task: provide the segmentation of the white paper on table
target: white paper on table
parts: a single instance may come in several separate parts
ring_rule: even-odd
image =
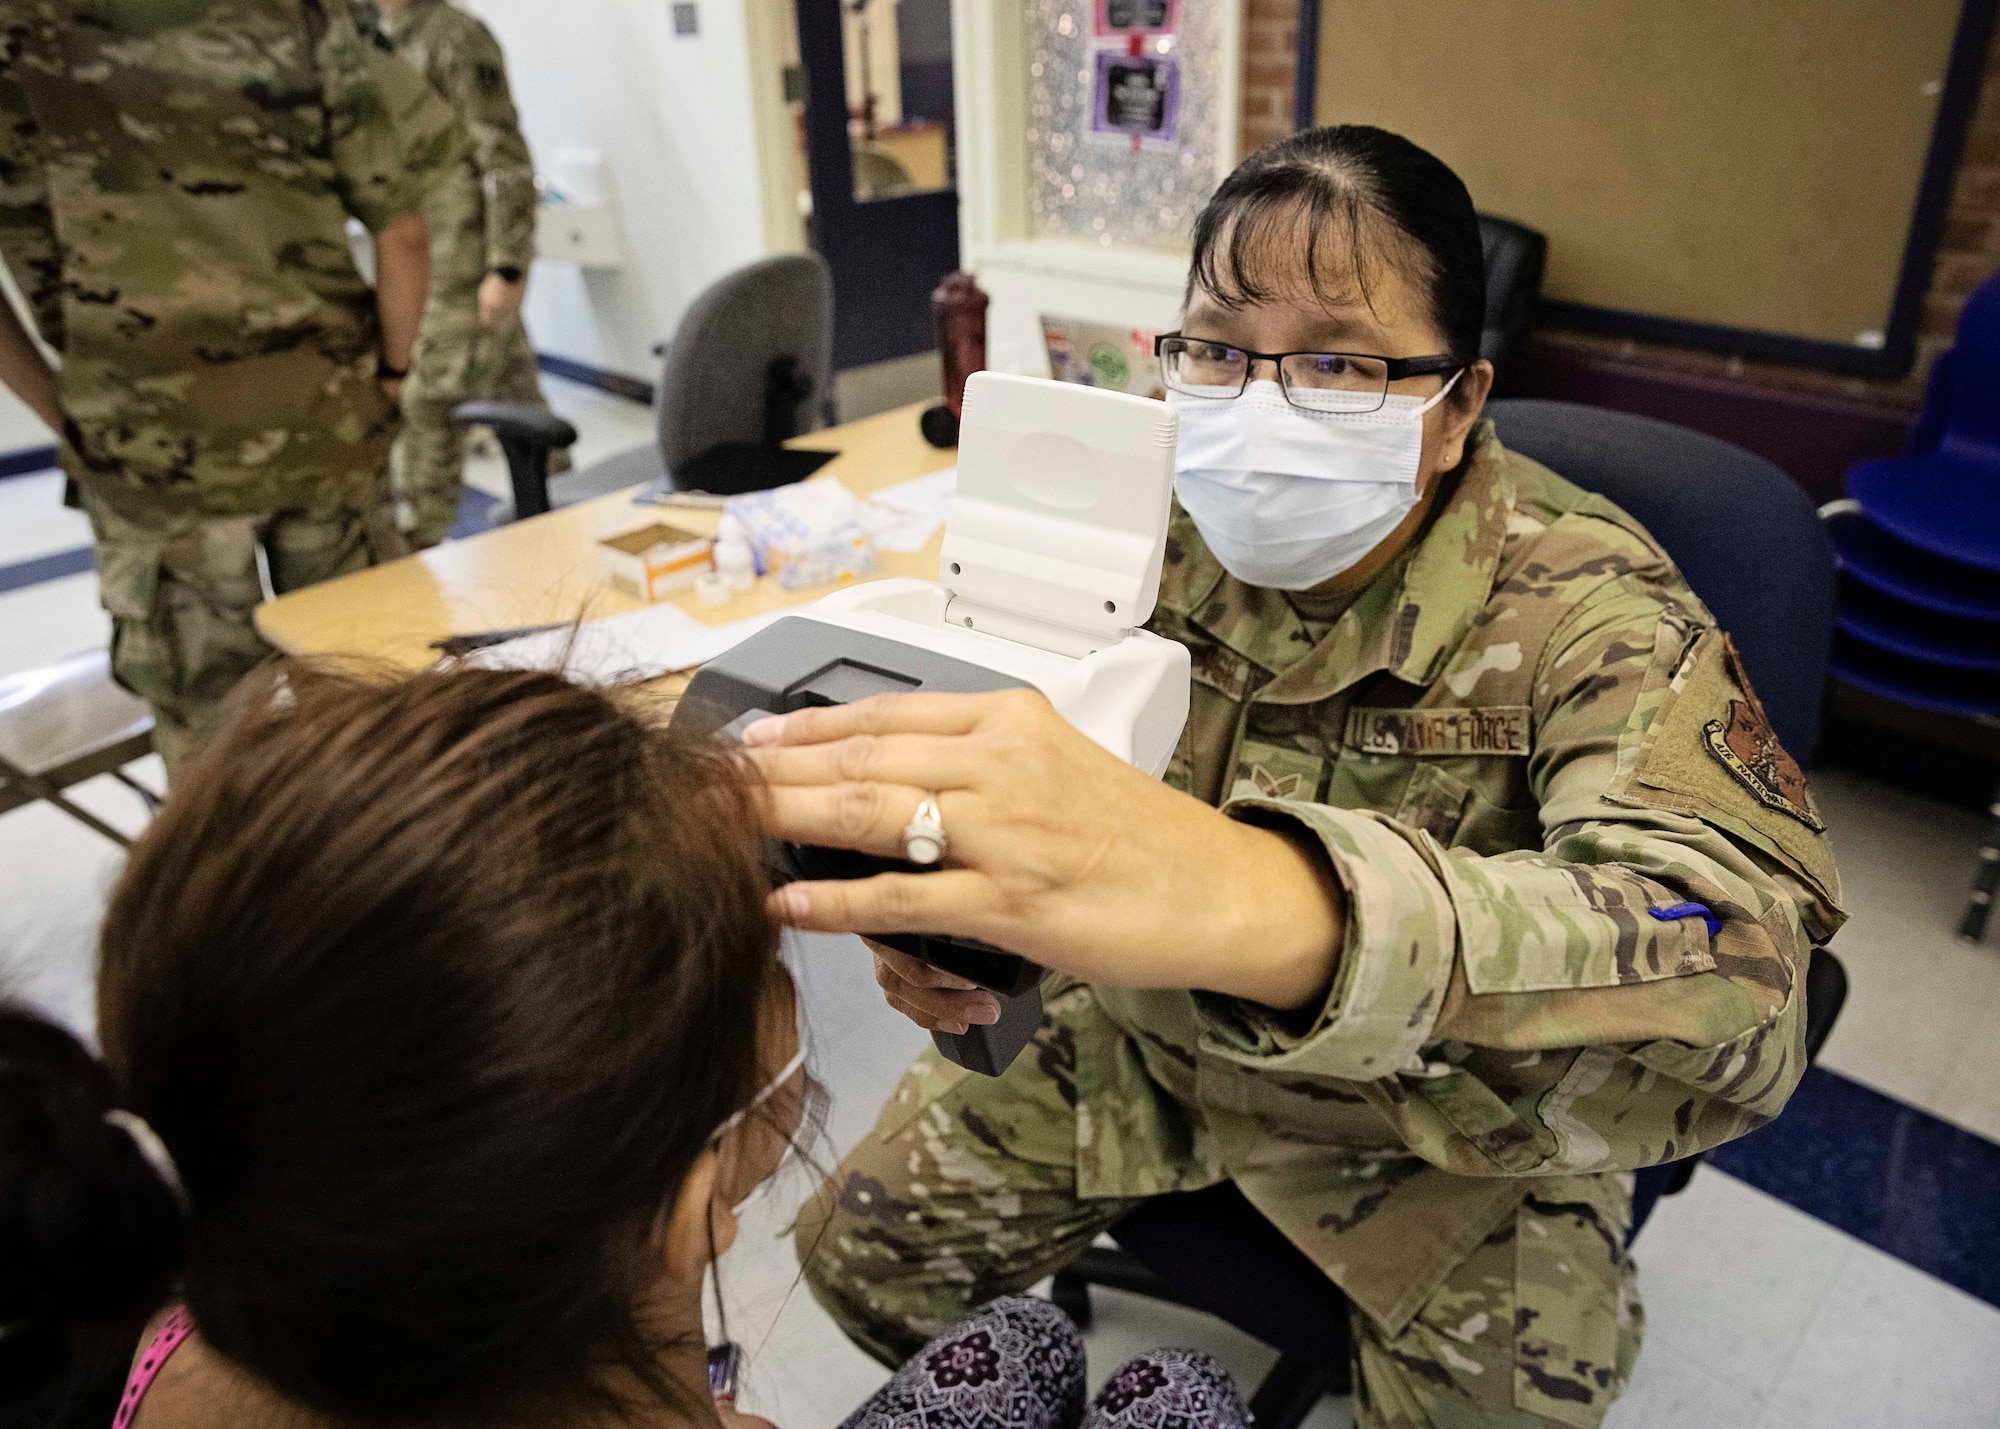
[[[869,530],[877,550],[908,553],[922,550],[946,519],[956,491],[956,467],[948,468],[896,484],[873,493],[863,507],[860,518],[864,528]]]
[[[942,516],[948,509],[956,491],[956,467],[952,466],[878,490],[868,498],[872,502],[916,514],[936,513]]]
[[[536,633],[473,653],[465,663],[489,668],[558,670],[583,683],[604,684],[647,679],[707,663],[790,612],[772,612],[717,626],[708,626],[669,602],[583,624],[573,632],[568,628]]]

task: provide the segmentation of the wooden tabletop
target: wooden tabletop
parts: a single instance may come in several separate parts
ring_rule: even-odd
[[[430,643],[443,637],[618,614],[640,603],[610,588],[599,571],[595,541],[655,520],[712,535],[721,513],[712,509],[634,505],[637,486],[278,597],[256,608],[256,627],[273,646],[292,654],[360,653],[418,669],[438,658]],[[921,403],[796,438],[792,447],[840,452],[810,480],[837,479],[858,496],[953,464],[957,453],[928,446],[918,430]],[[767,577],[726,605],[701,606],[690,589],[675,593],[676,602],[703,623],[718,624],[817,599],[829,588],[784,591]],[[879,553],[876,576],[937,578],[942,531],[920,553]]]

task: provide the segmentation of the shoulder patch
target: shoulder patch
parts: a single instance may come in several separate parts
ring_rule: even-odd
[[[1616,803],[1670,809],[1702,820],[1775,856],[1815,885],[1829,905],[1838,905],[1840,886],[1827,830],[1800,765],[1781,747],[1753,690],[1744,679],[1727,636],[1711,627],[1700,632],[1690,647],[1675,657],[1670,679],[1657,687],[1650,682],[1641,706],[1652,701],[1658,709],[1631,752],[1631,776],[1606,793]]]
[[[1727,723],[1719,719],[1708,721],[1703,732],[1709,753],[1763,805],[1787,814],[1819,833],[1826,827],[1814,808],[1803,771],[1777,740],[1761,709],[1747,699],[1731,700]]]

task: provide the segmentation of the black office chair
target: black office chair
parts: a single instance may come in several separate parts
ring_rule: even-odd
[[[1781,741],[1803,755],[1813,747],[1831,640],[1834,574],[1831,544],[1810,501],[1777,466],[1740,448],[1671,424],[1577,404],[1522,399],[1494,403],[1487,410],[1506,444],[1614,501],[1649,528],[1735,642]],[[1264,1429],[1295,1429],[1325,1395],[1349,1392],[1350,1339],[1345,1298],[1334,1284],[1228,1183],[1197,1192],[1151,1199],[1111,1228],[1117,1249],[1095,1247],[1056,1276],[1052,1298],[1083,1325],[1091,1318],[1089,1287],[1096,1284],[1181,1303],[1216,1315],[1281,1352],[1280,1358],[1251,1399],[1251,1408]],[[1830,951],[1815,948],[1807,969],[1805,1051],[1810,1062],[1823,1047],[1847,995],[1846,971]],[[1696,1157],[1637,1171],[1630,1232],[1635,1236],[1661,1197],[1684,1189],[1700,1159]]]
[[[1832,543],[1808,495],[1774,463],[1722,440],[1651,418],[1573,403],[1536,398],[1490,402],[1487,412],[1504,444],[1614,502],[1641,522],[1675,561],[1690,586],[1731,635],[1780,741],[1803,761],[1814,749],[1832,642],[1836,563]]]
[[[832,407],[832,286],[830,269],[816,253],[793,253],[763,259],[728,274],[702,292],[686,310],[664,355],[654,402],[657,441],[552,480],[547,473],[549,453],[575,442],[573,427],[539,408],[512,403],[472,402],[453,412],[459,423],[491,427],[508,461],[517,519],[667,476],[675,488],[734,495],[798,480],[831,458],[829,454],[786,450],[782,442],[822,426]]]
[[[1540,295],[1546,261],[1547,241],[1543,234],[1520,223],[1484,213],[1479,218],[1487,281],[1487,302],[1479,353],[1496,367],[1496,391],[1502,391],[1512,369],[1512,362]]]
[[[517,520],[545,513],[551,509],[548,466],[552,452],[568,449],[578,438],[573,424],[539,406],[508,401],[476,400],[457,405],[451,416],[459,426],[486,426],[492,430],[507,463],[513,498],[513,519]]]

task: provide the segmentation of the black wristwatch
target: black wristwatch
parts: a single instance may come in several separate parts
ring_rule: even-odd
[[[392,366],[383,360],[378,359],[377,378],[381,381],[397,381],[405,379],[409,376],[410,369],[406,367],[400,368]]]
[[[519,283],[522,278],[522,269],[514,265],[500,265],[488,270],[494,275],[498,276],[510,285]]]

